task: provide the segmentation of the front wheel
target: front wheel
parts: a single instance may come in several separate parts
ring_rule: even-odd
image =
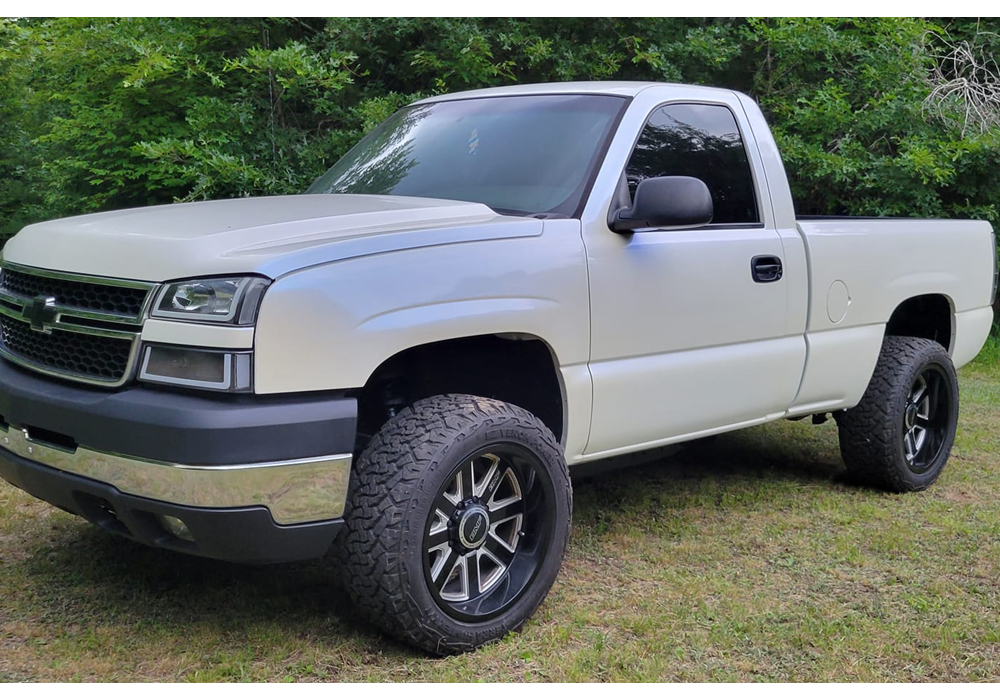
[[[345,585],[357,606],[377,625],[402,640],[435,653],[446,654],[473,649],[521,627],[544,599],[560,568],[569,535],[572,499],[568,470],[558,442],[541,421],[527,411],[499,401],[467,395],[444,395],[418,401],[387,422],[357,462],[345,519],[345,532],[339,543],[346,572]]]
[[[856,480],[886,490],[897,492],[919,491],[927,488],[937,479],[949,457],[956,431],[959,405],[957,375],[947,351],[936,342],[921,338],[889,336],[885,340],[871,381],[859,405],[842,413],[838,418],[840,447],[849,475]]]

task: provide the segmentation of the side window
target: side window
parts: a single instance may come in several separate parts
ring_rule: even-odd
[[[705,182],[712,194],[714,205],[713,223],[756,223],[760,221],[749,162],[734,115],[727,107],[695,104],[674,104],[657,109],[650,117],[640,136],[626,169],[628,187],[633,198],[639,182],[648,177],[679,175],[696,177]]]

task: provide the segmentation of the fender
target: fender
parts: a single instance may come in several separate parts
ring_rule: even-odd
[[[261,394],[360,388],[382,362],[405,349],[434,342],[477,335],[524,333],[547,342],[563,371],[588,361],[590,326],[585,254],[577,220],[546,221],[542,235],[525,238],[510,238],[401,250],[343,260],[302,270],[278,279],[268,291],[261,306],[255,337],[255,392]]]

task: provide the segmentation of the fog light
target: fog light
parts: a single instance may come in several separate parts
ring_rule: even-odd
[[[163,528],[171,535],[179,539],[191,542],[195,540],[184,522],[176,517],[164,515],[157,516]]]
[[[147,346],[140,373],[140,380],[222,391],[246,391],[250,389],[250,354],[197,349],[169,346]]]

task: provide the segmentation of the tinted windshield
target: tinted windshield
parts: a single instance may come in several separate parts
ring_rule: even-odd
[[[546,213],[573,215],[583,197],[593,169],[617,115],[626,103],[621,97],[585,95],[550,95],[485,98],[439,102],[402,109],[376,128],[310,187],[308,193],[392,194],[480,202],[500,211],[529,214]]]

